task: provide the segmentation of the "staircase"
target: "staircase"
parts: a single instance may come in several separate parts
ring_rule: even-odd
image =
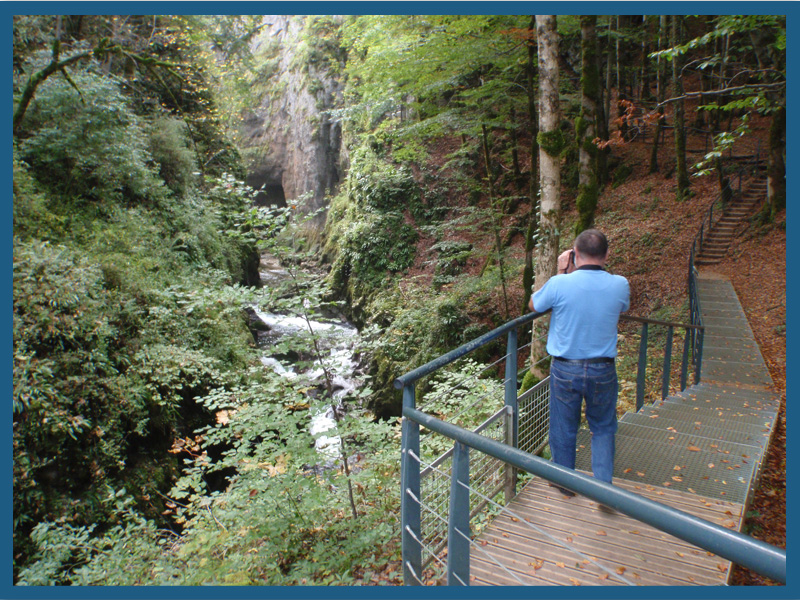
[[[767,191],[767,182],[765,177],[753,182],[740,197],[735,197],[724,210],[722,215],[706,235],[699,253],[695,260],[697,266],[717,264],[724,258],[733,239],[737,228],[742,221],[751,215],[754,209],[764,201]]]

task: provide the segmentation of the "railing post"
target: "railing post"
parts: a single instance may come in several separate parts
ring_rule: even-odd
[[[518,345],[517,329],[514,328],[508,331],[505,371],[505,405],[511,408],[514,417],[513,421],[512,444],[515,448],[517,446],[518,430],[517,373],[518,351],[517,353]]]
[[[469,521],[470,515],[469,492],[469,447],[460,442],[455,442],[452,466],[448,531],[447,576],[447,585],[469,585],[470,557],[470,529]]]
[[[645,380],[647,347],[648,337],[648,323],[642,323],[641,335],[637,373],[636,411],[638,412],[643,406],[644,396]]]
[[[673,337],[673,326],[668,326],[667,337],[664,356],[664,361],[662,379],[662,400],[666,398],[669,394],[669,386],[671,366],[671,360]]]
[[[699,383],[701,376],[702,358],[704,338],[704,330],[699,330],[695,338],[695,339],[700,341],[696,342],[695,353],[695,373],[694,382],[695,384]]]
[[[680,386],[680,391],[684,391],[686,387],[688,368],[688,360],[690,343],[692,336],[691,330],[687,329],[685,333],[681,367]]]
[[[505,371],[505,405],[510,410],[511,416],[510,440],[506,441],[514,448],[518,448],[518,429],[519,425],[518,408],[517,370],[518,358],[518,332],[516,327],[508,331]],[[509,465],[506,465],[506,502],[510,501],[516,492],[517,470]]]
[[[508,463],[504,463],[504,494],[506,503],[510,502],[516,494],[516,488],[518,472],[517,469]],[[516,416],[512,411],[510,407],[506,406],[505,411],[504,423],[505,437],[504,441],[508,446],[516,448],[517,446],[513,438],[513,433]]]
[[[403,576],[405,585],[422,585],[421,506],[420,465],[418,459],[420,452],[420,424],[403,417],[402,427],[401,510]],[[403,386],[403,407],[415,408],[415,387],[413,383]]]

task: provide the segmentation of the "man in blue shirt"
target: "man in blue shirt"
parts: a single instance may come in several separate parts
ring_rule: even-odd
[[[612,481],[617,424],[616,407],[618,384],[615,362],[617,351],[617,326],[620,313],[628,310],[630,301],[629,283],[624,277],[606,272],[604,267],[608,256],[608,243],[605,235],[594,228],[580,233],[575,240],[573,250],[562,253],[558,260],[559,273],[548,280],[543,287],[532,295],[528,308],[541,312],[552,309],[546,349],[552,357],[550,375],[550,445],[553,462],[574,470],[577,432],[580,424],[582,401],[586,404],[585,413],[592,435],[592,469],[594,477],[608,483]],[[573,492],[560,488],[565,495],[574,496]]]

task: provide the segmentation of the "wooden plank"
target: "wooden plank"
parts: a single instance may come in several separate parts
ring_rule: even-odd
[[[534,479],[476,540],[471,556],[470,585],[725,585],[730,568],[730,562],[620,513],[609,514],[600,510],[595,503],[584,497],[566,498],[540,479]],[[625,481],[614,482],[621,487],[713,522],[735,528],[740,525],[742,508],[736,504]]]

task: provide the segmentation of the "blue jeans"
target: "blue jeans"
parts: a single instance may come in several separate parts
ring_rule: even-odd
[[[573,470],[575,466],[577,432],[580,424],[582,400],[586,403],[585,411],[591,434],[591,464],[594,477],[611,484],[614,466],[615,436],[617,428],[616,403],[619,389],[615,363],[570,363],[552,359],[550,374],[550,407],[549,440],[553,462]]]

